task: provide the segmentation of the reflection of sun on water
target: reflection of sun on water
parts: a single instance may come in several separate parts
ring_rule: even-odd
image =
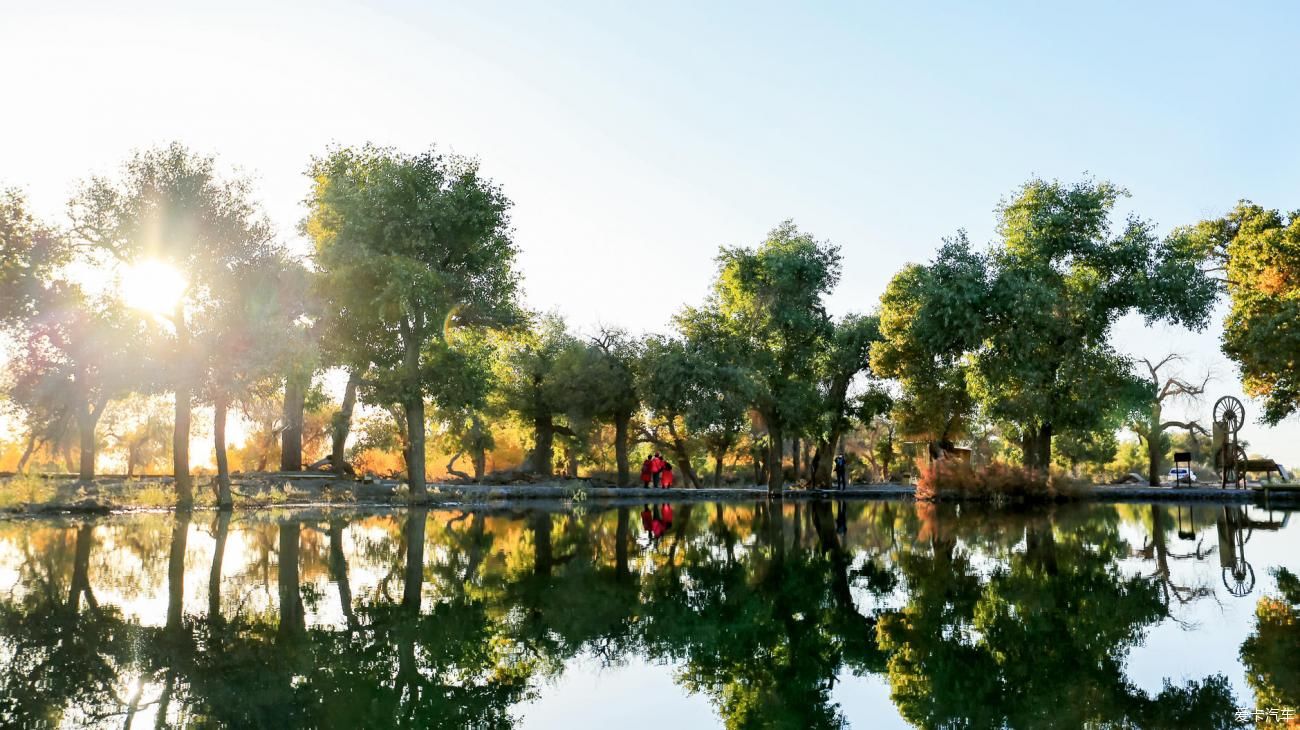
[[[187,284],[185,278],[175,267],[158,260],[147,259],[136,262],[124,270],[121,277],[120,288],[123,299],[127,305],[135,309],[159,315],[171,314],[184,294]]]

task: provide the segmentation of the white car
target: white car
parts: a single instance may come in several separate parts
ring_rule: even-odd
[[[1188,468],[1182,467],[1176,467],[1169,470],[1167,477],[1168,482],[1176,484],[1179,483],[1197,483],[1197,478],[1193,471]]]

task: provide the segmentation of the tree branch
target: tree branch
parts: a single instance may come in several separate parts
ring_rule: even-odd
[[[1203,435],[1209,435],[1209,432],[1197,422],[1193,420],[1188,422],[1172,421],[1168,421],[1160,423],[1160,430],[1163,431],[1169,428],[1180,428],[1191,432],[1194,434],[1199,433]]]

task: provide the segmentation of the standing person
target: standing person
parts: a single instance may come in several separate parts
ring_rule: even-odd
[[[847,465],[845,456],[841,453],[836,456],[834,462],[834,469],[836,480],[836,486],[837,490],[842,490],[846,489],[847,483],[846,479]]]
[[[671,464],[665,461],[664,466],[660,474],[660,479],[661,487],[666,489],[673,487],[674,475]]]
[[[641,480],[643,484],[643,488],[649,488],[652,477],[651,465],[652,457],[648,457],[643,463],[641,471]]]
[[[661,456],[659,452],[655,452],[652,456],[650,462],[650,467],[653,486],[656,488],[660,488],[660,476],[666,462]]]

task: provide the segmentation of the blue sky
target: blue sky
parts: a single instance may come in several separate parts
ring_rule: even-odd
[[[844,279],[831,301],[836,313],[872,309],[888,278],[905,262],[927,260],[942,238],[964,227],[976,242],[991,238],[996,203],[1030,176],[1108,178],[1132,191],[1124,208],[1167,228],[1225,212],[1240,197],[1282,209],[1300,208],[1300,52],[1294,38],[1300,12],[1294,4],[1091,3],[1070,9],[1057,4],[915,4],[533,3],[113,3],[14,3],[2,11],[0,64],[11,71],[0,148],[0,181],[25,188],[40,209],[56,217],[76,178],[111,170],[131,149],[178,139],[256,176],[258,193],[286,239],[295,239],[307,159],[333,142],[444,148],[476,156],[512,198],[528,303],[538,309],[559,309],[581,328],[605,322],[642,330],[663,329],[674,311],[705,296],[718,245],[753,244],[785,217],[845,250]],[[1125,320],[1117,330],[1118,345],[1135,356],[1161,357],[1169,347],[1187,354],[1186,373],[1215,372],[1214,394],[1237,391],[1235,369],[1217,353],[1218,328],[1195,335]],[[1245,435],[1259,450],[1300,464],[1300,428],[1294,421],[1275,430],[1250,425]]]

